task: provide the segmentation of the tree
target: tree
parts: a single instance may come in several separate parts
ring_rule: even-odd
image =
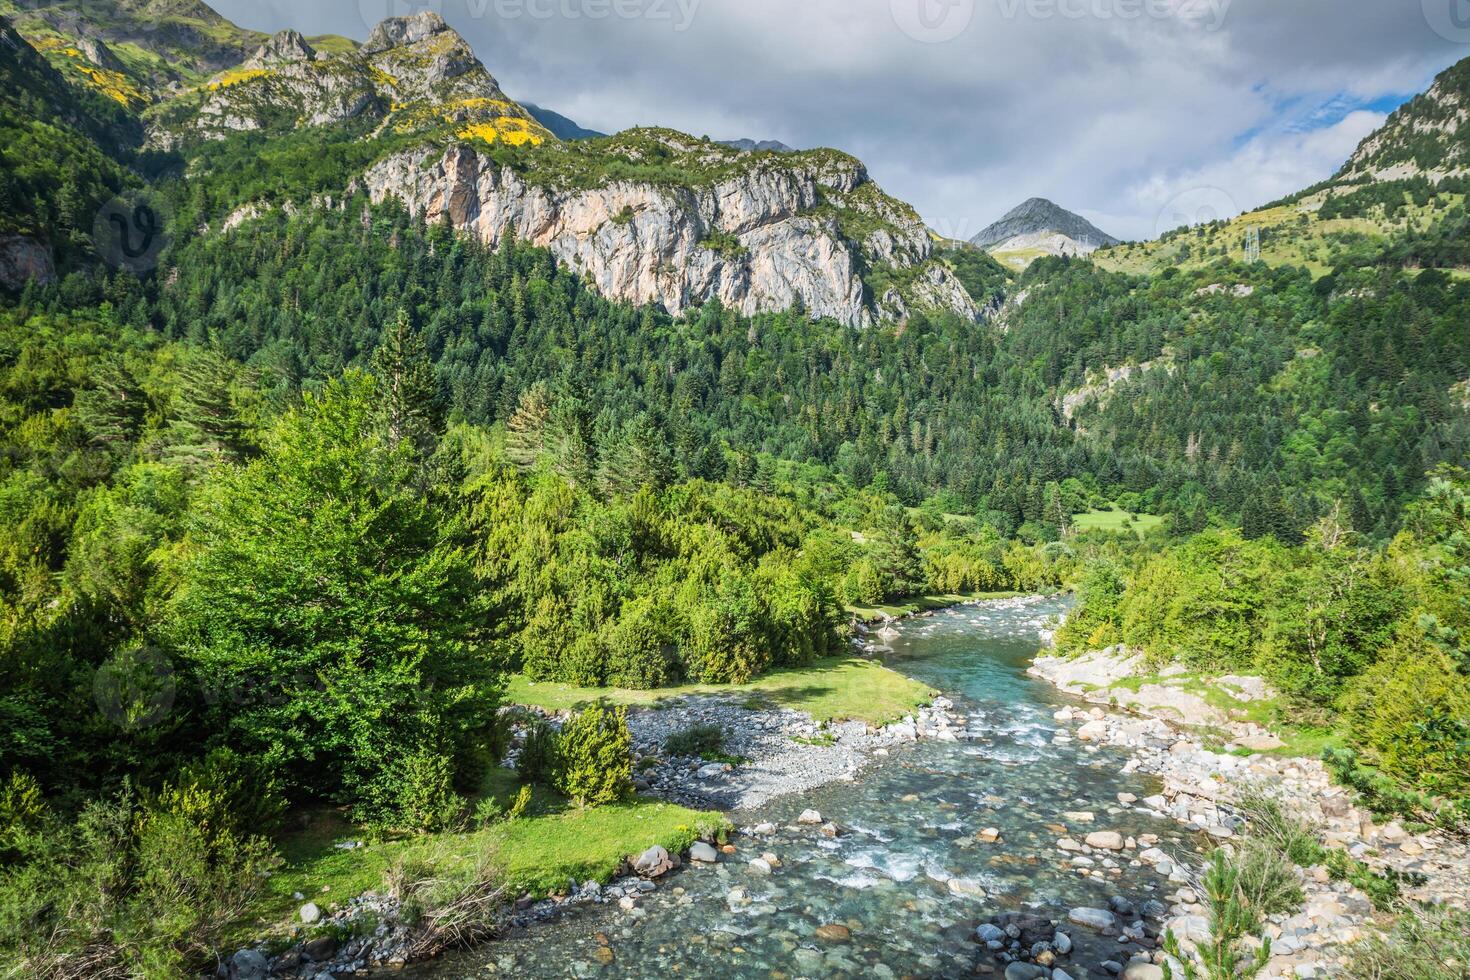
[[[415,488],[416,461],[408,442],[393,437],[384,423],[382,384],[369,375],[350,372],[280,420],[269,433],[263,457],[240,469],[225,471],[205,485],[190,528],[169,633],[204,702],[203,710],[214,738],[278,768],[298,797],[319,795],[350,802],[391,798],[394,762],[432,744],[453,760],[453,775],[466,777],[482,761],[501,687],[476,647],[487,628],[484,603],[468,557],[445,540],[433,502]]]
[[[432,455],[444,430],[444,401],[421,335],[411,327],[406,311],[400,309],[392,327],[386,331],[372,361],[373,370],[379,380],[382,393],[382,406],[388,437],[391,444],[407,443],[423,461]]]

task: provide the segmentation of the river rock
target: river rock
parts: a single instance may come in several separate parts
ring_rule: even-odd
[[[986,894],[981,882],[973,878],[955,877],[946,882],[950,892],[957,896],[984,899]]]
[[[1116,831],[1097,831],[1087,835],[1085,839],[1087,846],[1097,849],[1113,851],[1121,851],[1124,847],[1124,838]]]
[[[1057,953],[1064,956],[1069,954],[1073,947],[1072,939],[1066,933],[1058,931],[1054,935],[1052,941],[1053,947]]]
[[[312,902],[308,902],[300,907],[299,912],[299,916],[302,923],[309,925],[317,923],[322,918],[322,913],[318,905]]]
[[[1101,932],[1110,931],[1116,929],[1116,917],[1112,912],[1103,909],[1084,907],[1071,909],[1068,916],[1069,921]]]
[[[1152,963],[1133,962],[1125,966],[1121,974],[1122,980],[1164,980],[1165,974],[1163,968]]]
[[[673,859],[667,850],[661,846],[654,845],[643,852],[635,861],[633,867],[635,872],[646,878],[657,878],[666,873],[674,867]]]
[[[797,819],[797,823],[803,825],[821,825],[823,822],[822,816],[819,811],[812,809],[808,809],[803,811]]]
[[[1006,968],[1004,975],[1005,980],[1047,980],[1051,977],[1051,973],[1047,968],[1033,964],[1018,961],[1009,964]]]
[[[698,863],[715,864],[718,860],[718,853],[714,847],[703,841],[695,841],[690,848],[690,860]]]
[[[851,940],[852,934],[850,928],[841,924],[824,924],[815,930],[816,937],[826,942],[845,943]]]
[[[991,923],[985,923],[977,927],[976,932],[976,936],[978,940],[984,943],[995,942],[1003,942],[1006,937],[1006,933],[999,927]]]
[[[244,949],[235,953],[230,961],[229,974],[232,980],[263,980],[268,976],[270,969],[269,961],[262,952],[252,949]]]

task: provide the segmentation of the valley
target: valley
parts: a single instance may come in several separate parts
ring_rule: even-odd
[[[1330,178],[1273,203],[1124,241],[1045,198],[1029,198],[968,242],[945,239],[891,190],[914,172],[808,141],[718,140],[646,123],[604,134],[508,94],[524,83],[493,63],[477,22],[427,9],[373,21],[354,35],[243,28],[197,0],[0,0],[0,816],[0,976],[47,978],[596,976],[1003,977],[1008,980],[1464,977],[1470,948],[1470,255],[1466,249],[1470,58],[1389,114]],[[785,130],[710,118],[710,129],[755,137]],[[1061,187],[1088,215],[1115,213]]]

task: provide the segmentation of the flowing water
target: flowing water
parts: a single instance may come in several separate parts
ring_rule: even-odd
[[[770,819],[783,829],[771,840],[735,839],[740,851],[713,868],[694,867],[667,878],[641,904],[648,914],[639,921],[615,907],[595,906],[468,953],[414,969],[411,975],[439,980],[490,975],[525,977],[940,977],[973,975],[977,963],[990,962],[973,937],[974,926],[1001,911],[1027,911],[1062,921],[1073,906],[1106,907],[1110,897],[1121,894],[1138,904],[1169,889],[1155,871],[1120,860],[1122,876],[1084,877],[1056,847],[1058,838],[1102,829],[1159,836],[1166,851],[1192,850],[1175,825],[1117,804],[1120,791],[1143,797],[1159,790],[1146,776],[1119,774],[1127,756],[1074,741],[1053,742],[1061,728],[1051,716],[1069,698],[1024,673],[1050,619],[1063,610],[1061,599],[1028,599],[967,606],[903,623],[883,654],[888,664],[945,692],[969,718],[970,742],[926,742],[900,747],[864,770],[857,782],[834,784],[735,815],[741,827]],[[1073,977],[1097,976],[1103,959],[1127,960],[1127,947],[1078,927],[1069,930],[1078,944],[1066,966]],[[847,830],[834,841],[791,824],[805,808],[814,808]],[[833,944],[815,938],[815,929],[831,922],[851,927],[851,941]],[[773,875],[758,874],[744,862],[769,850],[783,862]],[[957,895],[943,882],[957,875],[977,882],[986,896]],[[598,932],[609,941],[616,959],[606,967],[596,961]],[[1000,843],[980,843],[977,831],[999,828]],[[1088,825],[1064,814],[1092,810],[1097,823]],[[737,887],[749,894],[749,904],[730,903]]]

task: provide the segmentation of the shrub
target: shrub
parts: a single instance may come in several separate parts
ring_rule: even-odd
[[[1237,884],[1245,907],[1255,920],[1253,928],[1259,928],[1268,916],[1293,912],[1300,909],[1305,900],[1300,875],[1290,859],[1270,841],[1259,838],[1251,837],[1245,840],[1236,859],[1239,873]]]
[[[427,832],[443,830],[459,823],[463,817],[464,801],[454,790],[454,770],[451,758],[431,747],[419,747],[398,757],[379,781],[373,785],[368,804],[358,809],[362,817],[400,829]]]
[[[236,818],[222,809],[220,794],[192,785],[170,785],[145,803],[128,791],[110,801],[89,803],[72,826],[47,817],[43,831],[24,838],[20,861],[0,872],[0,961],[16,965],[19,975],[45,977],[118,976],[173,976],[197,973],[219,950],[227,929],[247,908],[277,860],[265,840],[235,831]]]
[[[521,751],[516,761],[517,772],[522,782],[550,786],[554,784],[558,736],[554,728],[545,722],[536,722],[527,731]]]
[[[673,733],[665,738],[664,749],[669,755],[693,758],[710,758],[723,752],[726,733],[724,728],[715,724],[699,724],[686,729]]]
[[[1463,980],[1470,966],[1470,912],[1442,909],[1422,909],[1404,908],[1390,933],[1368,937],[1352,946],[1345,976],[1367,980]]]
[[[619,801],[628,795],[631,784],[631,754],[632,738],[627,726],[625,708],[609,709],[601,704],[584,710],[565,725],[557,746],[556,788],[579,805],[596,806]]]
[[[40,830],[47,816],[48,811],[39,786],[33,777],[26,773],[17,771],[13,773],[0,791],[0,861],[9,852],[18,851],[27,836]]]
[[[1349,717],[1354,741],[1372,752],[1385,772],[1430,791],[1450,796],[1470,794],[1470,684],[1444,653],[1431,644],[1419,629],[1410,626],[1379,662],[1362,675],[1342,703]]]
[[[1240,871],[1231,864],[1223,850],[1216,850],[1200,884],[1210,911],[1210,937],[1197,945],[1197,951],[1203,973],[1196,969],[1195,962],[1184,950],[1171,929],[1165,934],[1163,945],[1166,952],[1182,964],[1185,980],[1248,980],[1258,975],[1269,961],[1271,945],[1269,936],[1263,937],[1261,945],[1253,954],[1245,949],[1245,936],[1255,928],[1254,915],[1243,903],[1239,886]],[[1165,976],[1172,979],[1172,972],[1166,965]]]

